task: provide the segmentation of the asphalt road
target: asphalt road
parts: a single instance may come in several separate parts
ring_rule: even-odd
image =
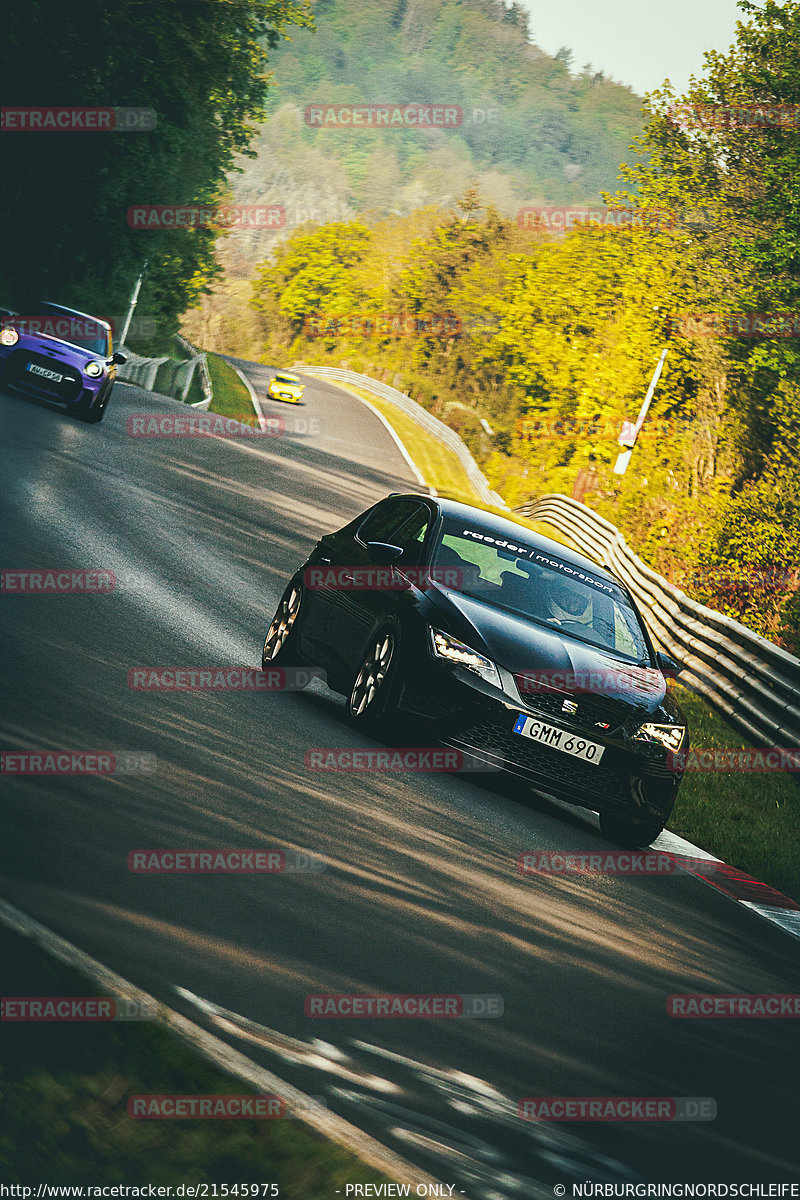
[[[318,538],[391,490],[416,490],[397,447],[364,405],[329,386],[310,381],[302,408],[265,404],[267,413],[284,412],[290,431],[275,439],[141,438],[126,433],[127,417],[186,411],[171,401],[119,384],[105,422],[92,428],[37,404],[0,393],[4,499],[1,565],[7,568],[106,568],[119,578],[109,596],[3,596],[7,696],[1,741],[5,750],[131,750],[155,755],[153,774],[3,779],[0,895],[362,1126],[424,1169],[472,1197],[548,1196],[556,1184],[574,1181],[789,1181],[797,1178],[798,1023],[787,1020],[674,1020],[665,1015],[670,993],[800,992],[797,942],[688,875],[640,878],[521,876],[515,866],[520,851],[609,849],[591,816],[571,813],[491,776],[327,773],[305,769],[304,754],[312,747],[375,746],[346,725],[341,700],[318,685],[305,694],[141,692],[127,686],[132,667],[258,666],[262,637],[286,579]],[[532,1124],[516,1118],[516,1101],[527,1096],[713,1097],[719,1113],[712,1122]],[[305,1016],[304,996],[328,993],[499,993],[505,1004],[502,1018],[445,1020],[315,1019]],[[282,847],[324,859],[324,871],[270,875],[136,876],[126,866],[132,848]],[[201,1007],[195,996],[261,1025],[243,1041]],[[252,368],[256,389],[263,394],[264,368]]]

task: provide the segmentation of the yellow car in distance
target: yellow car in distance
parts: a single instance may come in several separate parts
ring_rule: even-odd
[[[300,403],[304,390],[304,386],[297,375],[283,372],[276,375],[271,381],[267,390],[267,398],[293,403]]]

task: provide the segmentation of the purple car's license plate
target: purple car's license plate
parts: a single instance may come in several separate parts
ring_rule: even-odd
[[[64,377],[63,375],[43,367],[35,363],[27,363],[27,370],[46,379],[56,382],[61,382]]]

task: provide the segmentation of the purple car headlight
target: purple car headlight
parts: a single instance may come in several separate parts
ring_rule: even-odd
[[[12,327],[8,327],[0,330],[0,344],[9,347],[15,345],[19,339],[19,335],[16,329]]]
[[[95,361],[91,361],[85,366],[84,370],[85,374],[91,378],[98,378],[103,374],[104,366],[101,362]]]

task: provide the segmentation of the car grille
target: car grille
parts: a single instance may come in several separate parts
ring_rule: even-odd
[[[570,724],[595,732],[605,724],[608,728],[603,730],[604,734],[613,735],[623,727],[636,728],[647,715],[647,709],[643,706],[634,706],[628,702],[607,697],[596,693],[553,689],[531,683],[524,673],[515,674],[515,680],[522,699],[526,707],[545,716],[562,718],[566,715]],[[577,706],[577,711],[572,713],[563,708],[565,700]]]
[[[34,390],[39,393],[64,402],[72,402],[78,399],[83,389],[82,375],[72,366],[61,361],[27,350],[16,350],[7,358],[6,382],[28,390]],[[29,362],[63,375],[63,379],[58,382],[36,375],[27,369]]]
[[[430,720],[443,720],[458,713],[460,708],[459,704],[455,701],[449,703],[436,693],[426,694],[404,687],[400,701],[403,711],[414,717]]]
[[[550,791],[567,799],[578,798],[589,807],[595,807],[591,800],[602,795],[604,801],[626,806],[630,805],[629,776],[600,764],[594,765],[513,733],[513,715],[507,729],[493,721],[485,721],[446,739],[447,744],[479,753],[484,752],[502,758],[505,769],[514,773],[516,768],[544,791]]]

